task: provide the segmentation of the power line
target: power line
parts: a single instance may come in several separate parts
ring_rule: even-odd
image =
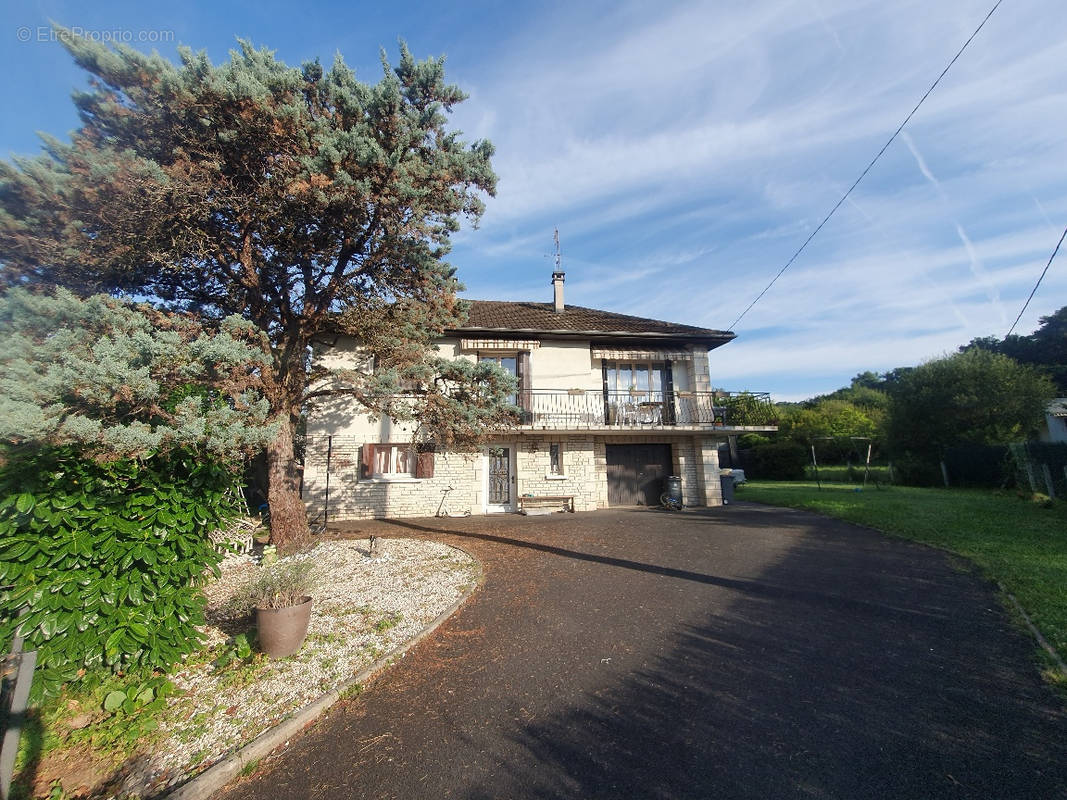
[[[863,179],[897,137],[919,108],[936,87],[1004,0],[997,0],[993,7],[940,74],[923,95],[915,106],[908,114],[892,135],[859,176],[809,236],[768,284],[728,328],[733,329],[767,292],[803,251],[825,225]]]
[[[1041,283],[1065,238],[1067,238],[1067,228],[1065,228],[1046,265],[1029,296],[1011,327],[1005,337],[1010,336],[1023,315]]]

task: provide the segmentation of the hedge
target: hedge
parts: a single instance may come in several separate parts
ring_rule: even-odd
[[[101,669],[166,669],[202,643],[195,626],[203,622],[204,599],[199,587],[220,560],[205,533],[222,525],[237,512],[232,473],[218,463],[183,450],[147,459],[98,463],[69,448],[11,451],[0,475],[0,585],[14,586],[0,591],[0,644],[9,643],[19,623],[29,649],[38,649],[39,679],[35,679],[35,695],[55,693],[61,685]],[[16,614],[24,608],[27,613],[16,621]]]

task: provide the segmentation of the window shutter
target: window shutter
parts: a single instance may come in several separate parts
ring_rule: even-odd
[[[417,453],[417,457],[415,469],[415,478],[430,478],[434,477],[435,454],[433,448],[424,446]]]
[[[672,363],[666,360],[664,372],[664,384],[665,394],[662,415],[662,419],[665,424],[672,425],[676,423],[676,418],[674,400],[674,385]]]
[[[518,351],[517,361],[517,365],[519,396],[519,407],[528,412],[532,409],[531,362],[531,354],[529,350]]]
[[[604,407],[604,422],[610,425],[614,423],[611,413],[611,400],[609,392],[608,379],[608,364],[607,360],[602,360],[603,399]]]
[[[375,444],[364,444],[363,448],[360,478],[370,478],[373,474],[375,451]]]

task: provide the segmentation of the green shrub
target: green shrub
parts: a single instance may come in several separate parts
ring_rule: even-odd
[[[773,439],[769,436],[755,433],[747,433],[739,435],[737,441],[739,449],[748,449],[772,443]]]
[[[926,457],[920,457],[908,453],[893,460],[894,482],[901,485],[921,487],[938,487],[943,486],[943,477],[939,463]]]
[[[62,684],[105,669],[165,669],[199,646],[200,638],[195,626],[203,622],[204,599],[199,587],[209,569],[216,569],[220,558],[205,534],[235,515],[231,473],[215,461],[182,450],[140,461],[129,460],[100,463],[81,457],[74,448],[11,450],[0,474],[0,585],[14,585],[0,594],[0,645],[10,642],[15,630],[15,614],[25,606],[27,613],[19,621],[28,649],[39,650],[35,695],[55,693]]]
[[[804,469],[808,459],[808,454],[804,447],[792,442],[780,442],[755,447],[748,451],[746,457],[746,472],[750,473],[748,477],[771,480],[798,480],[804,478]]]
[[[311,594],[315,581],[315,563],[307,558],[289,558],[265,565],[242,586],[226,604],[226,612],[233,616],[245,615],[257,608],[266,608],[273,609],[290,607],[303,603],[303,598]]]

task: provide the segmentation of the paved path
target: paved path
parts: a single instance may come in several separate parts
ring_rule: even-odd
[[[223,796],[236,798],[760,798],[1050,798],[1067,796],[1067,720],[1061,702],[1040,681],[1032,641],[1011,623],[988,585],[962,564],[934,551],[802,512],[742,504],[684,515],[625,510],[538,517],[479,518],[362,524],[361,533],[430,536],[463,546],[484,561],[486,584],[461,611],[356,699],[344,704]]]

